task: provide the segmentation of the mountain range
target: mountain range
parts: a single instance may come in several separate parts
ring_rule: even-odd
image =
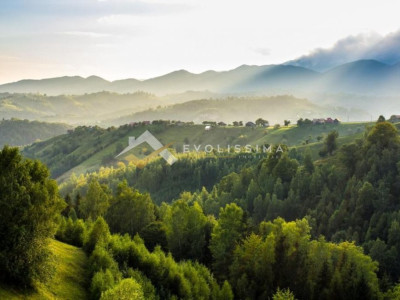
[[[289,93],[304,96],[312,95],[318,93],[343,93],[369,95],[396,96],[400,91],[400,63],[390,65],[374,60],[360,60],[338,66],[325,72],[320,72],[299,66],[287,65],[273,65],[257,66],[243,65],[233,70],[220,72],[208,71],[198,74],[191,73],[185,70],[180,70],[161,76],[145,80],[129,79],[109,81],[97,76],[92,76],[85,78],[77,76],[52,78],[39,80],[26,80],[0,85],[0,92],[19,93],[39,93],[51,95],[70,94],[76,95],[104,91],[120,93],[130,93],[138,91],[143,91],[161,95],[181,93],[188,91],[209,91],[214,93],[229,94],[251,93],[272,95]]]

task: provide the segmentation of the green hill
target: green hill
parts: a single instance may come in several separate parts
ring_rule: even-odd
[[[49,96],[41,94],[20,94],[0,93],[0,119],[4,118],[8,119],[13,117],[22,119],[39,120],[49,122],[62,122],[70,124],[93,124],[97,123],[101,120],[120,116],[128,112],[131,113],[166,104],[161,99],[148,93],[138,92],[131,94],[118,94],[106,92],[99,92],[99,93],[79,95],[69,95]]]
[[[20,94],[0,93],[0,119],[16,118],[49,122],[61,122],[69,124],[112,126],[118,126],[132,122],[164,119],[169,120],[194,121],[196,123],[209,120],[231,122],[237,120],[247,121],[256,119],[261,116],[267,119],[272,123],[282,123],[284,119],[297,120],[299,116],[310,118],[329,117],[335,117],[340,119],[367,120],[371,117],[361,110],[347,109],[337,106],[333,107],[324,105],[320,102],[311,102],[307,100],[287,95],[269,97],[265,96],[242,96],[233,97],[226,94],[215,94],[208,92],[190,92],[160,96],[142,92],[137,92],[129,94],[120,94],[108,92],[100,92],[91,94],[50,96],[41,94]]]
[[[53,278],[45,284],[38,284],[35,292],[29,292],[23,291],[3,285],[0,285],[0,299],[5,299],[9,300],[18,299],[38,299],[42,300],[49,299],[87,299],[86,284],[86,270],[87,258],[85,253],[79,248],[55,240],[51,240],[50,247],[54,255],[54,264],[56,269]]]
[[[195,151],[194,146],[202,145],[199,151],[204,151],[204,145],[211,145],[216,148],[219,144],[222,149],[230,145],[245,145],[284,144],[290,146],[304,147],[308,145],[318,149],[323,139],[330,131],[335,130],[339,132],[339,144],[344,137],[348,137],[342,141],[348,141],[362,135],[365,127],[368,123],[345,123],[343,124],[312,125],[301,127],[295,126],[275,128],[258,128],[228,126],[220,127],[213,127],[211,131],[206,131],[203,125],[183,125],[171,124],[156,125],[122,126],[117,129],[113,128],[104,129],[99,127],[78,127],[71,133],[55,137],[46,141],[34,144],[25,148],[23,152],[27,157],[39,159],[47,165],[51,171],[53,177],[62,180],[68,178],[72,173],[81,174],[98,170],[102,166],[116,164],[115,156],[123,150],[128,144],[129,136],[139,137],[144,131],[148,130],[165,145],[172,142],[173,150],[179,153],[183,151],[183,145],[188,144],[190,151]],[[143,149],[143,153],[149,150]]]
[[[14,118],[10,120],[0,120],[0,148],[7,144],[11,146],[22,146],[30,144],[39,140],[44,140],[63,134],[67,133],[67,130],[72,129],[72,126],[64,124],[58,123],[50,123],[34,121],[22,120],[16,119]]]
[[[103,122],[106,126],[126,124],[134,121],[171,120],[178,120],[187,122],[192,121],[196,123],[200,123],[204,121],[223,121],[230,124],[234,121],[253,121],[260,117],[267,119],[271,124],[282,123],[285,118],[294,122],[300,117],[309,118],[332,117],[342,119],[346,119],[350,113],[353,120],[366,120],[365,112],[353,110],[350,112],[343,108],[318,105],[305,99],[298,98],[287,95],[268,97],[264,96],[256,97],[230,97],[218,99],[206,99],[189,101],[164,107],[137,112]]]

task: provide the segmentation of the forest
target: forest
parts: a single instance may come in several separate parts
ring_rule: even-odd
[[[261,158],[255,154],[253,159],[224,159],[217,156],[205,159],[194,155],[179,160],[173,173],[158,160],[142,170],[137,170],[134,165],[119,164],[118,168],[108,167],[86,175],[74,176],[59,186],[50,177],[49,170],[39,161],[24,158],[16,148],[4,147],[0,154],[0,258],[0,282],[33,288],[36,282],[46,281],[51,274],[51,255],[47,248],[49,237],[82,248],[88,257],[87,288],[90,299],[400,299],[400,163],[400,137],[395,126],[381,119],[361,136],[349,143],[339,146],[337,132],[333,131],[326,136],[319,152],[321,157],[315,161],[310,151],[299,152],[294,148],[281,152],[272,151]]]
[[[64,134],[69,130],[71,130],[73,127],[69,125],[60,123],[48,123],[44,122],[23,120],[15,118],[12,118],[8,120],[4,119],[0,120],[0,147],[3,147],[4,145],[15,146],[23,146],[31,144],[42,140],[46,140],[53,137]]]

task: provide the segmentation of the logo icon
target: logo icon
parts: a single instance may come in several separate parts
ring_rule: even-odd
[[[170,165],[174,164],[178,159],[167,149],[173,143],[170,143],[164,146],[161,142],[157,139],[147,130],[137,138],[133,137],[129,137],[129,145],[121,153],[116,156],[116,158],[120,157],[141,144],[145,142],[153,148],[154,152],[153,152],[144,158],[140,159],[132,153],[126,156],[124,159],[129,162],[133,162],[138,168],[142,168],[148,164],[151,159],[158,155],[159,155]]]

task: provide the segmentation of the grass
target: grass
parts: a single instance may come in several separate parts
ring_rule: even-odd
[[[320,147],[322,141],[331,130],[339,131],[339,140],[346,138],[352,139],[361,135],[369,123],[349,123],[301,126],[292,126],[276,128],[263,128],[235,127],[229,126],[213,128],[209,131],[204,130],[204,125],[170,126],[163,128],[152,125],[142,127],[122,128],[112,131],[105,131],[97,135],[88,130],[80,136],[72,135],[65,135],[54,138],[40,144],[33,145],[25,155],[29,157],[35,157],[46,163],[51,171],[58,162],[65,157],[85,158],[55,176],[60,183],[68,179],[72,173],[78,175],[99,170],[102,165],[103,158],[108,156],[115,157],[117,144],[127,147],[129,136],[139,137],[145,130],[149,130],[163,144],[173,143],[176,152],[181,152],[184,144],[190,144],[190,150],[194,150],[194,145],[212,145],[224,148],[228,145],[260,145],[268,144],[272,145],[283,144],[292,147],[304,148],[303,146],[315,149]],[[63,143],[78,143],[78,147],[72,152],[63,154],[56,161],[52,157],[53,149],[59,147]],[[117,160],[111,163],[116,164]]]
[[[202,145],[210,144],[215,146],[219,144],[222,148],[228,145],[234,145],[238,144],[243,145],[284,144],[290,147],[311,147],[317,151],[313,151],[318,154],[323,140],[330,131],[337,130],[339,134],[339,143],[341,144],[349,141],[354,138],[359,137],[364,133],[365,127],[369,123],[344,123],[336,125],[332,124],[328,125],[319,125],[300,127],[295,126],[283,127],[276,129],[271,127],[267,128],[229,127],[216,127],[209,131],[205,131],[203,125],[197,125],[178,127],[170,127],[160,132],[153,133],[164,145],[173,142],[177,152],[181,152],[182,145],[187,143],[191,145],[195,144]],[[87,172],[97,171],[101,166],[101,158],[108,153],[113,153],[115,148],[115,143],[107,147],[84,162],[71,170],[58,179],[64,180],[69,177],[72,173],[79,174]],[[149,125],[150,128],[134,129],[127,135],[117,141],[127,146],[128,136],[138,136],[146,129],[153,130]],[[318,142],[318,137],[322,137],[321,142]],[[304,144],[308,138],[309,144]],[[193,146],[189,148],[193,151]]]
[[[37,284],[36,291],[23,291],[3,285],[0,285],[0,299],[30,299],[34,300],[61,299],[69,299],[73,300],[88,299],[88,296],[86,290],[86,280],[87,276],[86,272],[87,258],[85,253],[81,249],[58,241],[52,240],[49,247],[54,255],[55,274],[46,284]]]

